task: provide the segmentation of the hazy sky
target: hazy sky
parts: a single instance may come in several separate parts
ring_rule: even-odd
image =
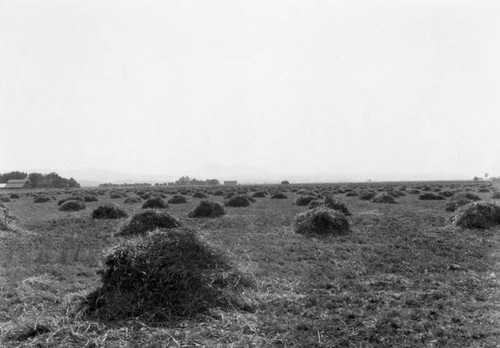
[[[298,174],[346,172],[435,173],[452,178],[483,174],[500,175],[500,3],[496,1],[353,1],[254,1],[140,1],[0,0],[0,171],[35,168],[66,169],[97,168],[149,173],[189,173],[189,169],[208,163],[227,165],[242,163],[274,172]]]

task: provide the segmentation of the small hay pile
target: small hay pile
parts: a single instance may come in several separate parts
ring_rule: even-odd
[[[225,201],[224,205],[227,207],[247,207],[251,205],[251,202],[248,196],[244,195],[234,195],[229,198],[229,199]]]
[[[43,203],[51,201],[52,198],[50,196],[46,195],[38,195],[34,197],[34,203]]]
[[[75,200],[69,200],[65,202],[59,207],[59,211],[65,211],[69,212],[78,211],[86,209],[86,208],[85,204],[81,201]]]
[[[306,235],[341,235],[347,233],[350,229],[349,222],[344,214],[336,210],[331,209],[321,206],[296,215],[294,222],[294,229],[296,233]]]
[[[124,203],[127,204],[133,204],[142,203],[143,201],[141,197],[137,196],[132,196],[134,197],[129,197],[124,200]]]
[[[440,195],[428,192],[428,193],[421,194],[419,197],[419,200],[445,200],[445,197],[444,197]]]
[[[195,208],[188,213],[188,217],[192,218],[201,217],[214,218],[219,217],[225,214],[224,206],[220,203],[215,201],[207,200],[201,200]]]
[[[116,234],[118,236],[130,236],[143,235],[148,232],[153,231],[159,228],[162,229],[169,229],[181,227],[182,223],[178,219],[166,213],[160,212],[153,210],[147,210],[134,215],[126,221]]]
[[[141,207],[143,209],[156,209],[154,208],[161,209],[165,209],[170,207],[168,205],[161,197],[157,196],[155,197],[151,197],[146,200]]]
[[[393,196],[387,193],[379,193],[375,195],[370,201],[374,203],[384,203],[395,204],[397,203]]]
[[[86,194],[88,195],[84,195],[83,200],[85,202],[95,202],[99,201],[98,197],[96,195],[92,194]]]
[[[125,210],[121,209],[118,205],[111,203],[107,203],[105,204],[100,206],[93,210],[91,214],[91,218],[96,219],[115,219],[126,218],[128,215]]]
[[[266,192],[264,191],[258,191],[254,193],[253,192],[252,197],[257,198],[262,198],[266,197]]]
[[[500,207],[491,203],[480,201],[478,202],[473,202],[459,208],[452,219],[452,223],[457,226],[469,229],[486,229],[500,224]]]
[[[202,239],[194,230],[178,230],[156,231],[143,238],[136,238],[124,241],[109,252],[105,258],[103,268],[98,272],[101,276],[102,286],[87,297],[84,302],[87,314],[106,320],[115,320],[138,317],[142,320],[160,322],[192,317],[208,312],[212,308],[220,308],[248,310],[253,309],[242,296],[242,289],[254,286],[253,281],[234,267],[227,256]]]
[[[187,199],[183,196],[178,194],[176,194],[167,201],[168,203],[173,204],[181,204],[188,203]]]

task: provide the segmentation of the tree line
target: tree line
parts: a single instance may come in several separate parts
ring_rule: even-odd
[[[31,186],[33,188],[77,188],[81,185],[73,178],[65,178],[54,172],[46,174],[38,173],[37,172],[29,173],[17,171],[14,171],[6,173],[0,174],[0,183],[6,183],[12,179],[26,179],[30,180]]]

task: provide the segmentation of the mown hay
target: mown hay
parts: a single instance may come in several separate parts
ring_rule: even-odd
[[[143,209],[156,209],[154,208],[161,209],[165,209],[169,207],[167,203],[160,197],[156,196],[157,197],[151,197],[146,200],[141,207]]]
[[[395,204],[397,203],[393,196],[387,193],[379,193],[375,195],[370,201],[374,203],[384,203]]]
[[[428,192],[428,193],[421,194],[419,197],[419,200],[445,200],[445,197],[444,197],[440,195]]]
[[[147,210],[134,215],[127,220],[115,235],[122,236],[130,236],[143,235],[148,232],[153,231],[159,228],[162,229],[169,229],[181,227],[182,223],[178,219],[171,215],[166,213],[153,210]]]
[[[344,234],[350,230],[349,222],[344,214],[336,210],[321,206],[296,215],[293,225],[296,233],[306,235],[339,235]]]
[[[85,204],[81,201],[75,200],[69,200],[65,202],[59,207],[59,211],[78,211],[86,209],[86,208]]]
[[[87,314],[107,320],[114,320],[138,317],[142,320],[167,321],[194,316],[206,312],[211,308],[218,308],[250,310],[251,306],[242,298],[241,293],[244,288],[254,286],[253,281],[235,268],[227,256],[203,240],[194,230],[177,230],[156,231],[143,238],[136,238],[124,241],[112,249],[105,258],[103,268],[98,272],[101,276],[102,286],[88,296],[84,302]]]
[[[173,204],[181,204],[188,203],[187,199],[183,196],[178,194],[176,194],[167,201],[168,203]]]
[[[224,205],[227,207],[247,207],[251,205],[251,202],[248,196],[244,195],[234,195],[229,198],[229,199],[225,201]]]
[[[125,210],[121,209],[118,205],[111,203],[107,203],[105,204],[100,206],[93,210],[91,214],[91,218],[96,219],[115,219],[126,218],[128,215]]]
[[[459,208],[452,220],[453,224],[457,226],[469,229],[486,229],[500,224],[500,207],[491,203],[480,201],[478,202],[473,202]]]
[[[201,200],[195,208],[188,213],[188,217],[193,218],[200,217],[215,218],[221,216],[225,214],[224,206],[220,203],[215,201],[207,200]]]

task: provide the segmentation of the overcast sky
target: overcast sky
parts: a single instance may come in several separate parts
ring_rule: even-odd
[[[382,172],[420,175],[439,174],[439,178],[468,178],[472,175],[500,175],[500,3],[496,1],[354,1],[254,1],[138,1],[0,0],[0,171],[35,168],[61,169],[96,168],[145,173],[183,173],[206,164],[230,165],[240,163],[273,172],[294,174]]]

